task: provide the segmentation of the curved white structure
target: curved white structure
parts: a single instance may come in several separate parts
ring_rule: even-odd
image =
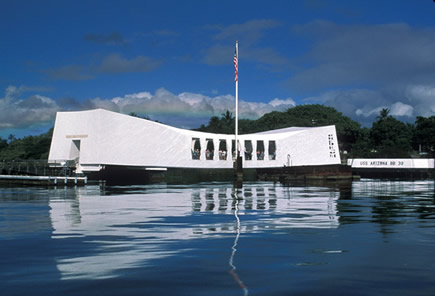
[[[78,164],[78,169],[84,172],[97,171],[107,165],[134,167],[149,169],[185,168],[228,169],[233,168],[234,135],[206,133],[176,128],[144,119],[100,109],[86,111],[57,113],[49,157],[50,163],[76,160]],[[305,128],[288,128],[252,134],[240,135],[238,138],[240,155],[243,159],[243,168],[268,168],[288,166],[303,166],[340,164],[340,158],[335,126]]]

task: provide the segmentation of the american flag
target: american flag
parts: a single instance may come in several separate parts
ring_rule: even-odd
[[[238,80],[238,55],[237,48],[236,48],[233,60],[234,65],[235,69],[235,82],[239,81]]]

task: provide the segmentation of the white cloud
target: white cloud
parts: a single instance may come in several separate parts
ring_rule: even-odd
[[[427,117],[435,115],[435,85],[409,85],[406,89],[404,95],[410,103],[414,105],[414,108],[416,115]]]
[[[195,93],[184,92],[177,95],[170,92],[163,88],[156,90],[154,95],[148,92],[143,92],[125,95],[124,97],[117,97],[105,100],[98,99],[94,99],[87,102],[97,107],[103,107],[110,110],[116,109],[123,113],[128,113],[132,112],[149,116],[155,118],[171,114],[173,120],[180,122],[184,122],[182,126],[189,127],[197,127],[197,121],[192,122],[192,118],[203,118],[206,124],[210,116],[219,116],[228,110],[234,114],[235,108],[235,100],[233,95],[224,95],[212,97]],[[276,98],[268,103],[249,102],[243,100],[239,100],[239,114],[240,118],[256,119],[269,112],[276,110],[284,110],[296,105],[292,98],[282,99]],[[170,119],[166,123],[171,124]]]
[[[380,113],[382,109],[388,109],[390,110],[389,115],[396,117],[409,117],[409,118],[413,116],[413,107],[409,105],[405,104],[401,102],[397,102],[395,103],[394,103],[389,106],[378,106],[374,108],[370,109],[371,108],[367,107],[361,109],[357,109],[354,113],[358,116],[369,117],[378,116]]]
[[[403,116],[408,117],[412,117],[413,115],[413,107],[407,104],[405,104],[401,102],[396,102],[390,106],[390,114],[393,116],[397,116],[399,117]]]
[[[138,93],[125,95],[124,97],[116,97],[112,99],[112,102],[119,106],[121,108],[122,108],[129,105],[130,104],[139,104],[144,101],[149,100],[152,98],[152,94],[148,92],[140,92]]]
[[[28,127],[34,125],[43,124],[54,120],[56,112],[60,110],[59,106],[55,101],[50,98],[36,94],[23,99],[20,97],[24,92],[35,89],[23,86],[20,87],[10,86],[6,88],[4,97],[0,99],[0,128],[5,129]]]
[[[220,116],[228,110],[234,114],[235,110],[235,100],[233,95],[224,95],[211,97],[196,93],[185,92],[178,94],[174,94],[163,88],[159,88],[154,94],[145,91],[107,99],[96,98],[88,100],[82,104],[81,108],[89,109],[96,108],[101,108],[127,114],[133,112],[140,115],[149,117],[154,120],[158,120],[164,123],[175,126],[186,128],[194,128],[198,127],[202,124],[207,124],[210,116]],[[282,111],[295,106],[295,102],[291,98],[283,99],[276,98],[268,103],[250,102],[239,99],[239,118],[256,119],[269,112],[276,110]]]
[[[379,115],[382,109],[387,108],[386,106],[380,106],[382,107],[377,107],[373,109],[364,108],[362,109],[357,109],[355,112],[355,113],[357,116],[370,117]]]
[[[318,96],[310,97],[305,100],[308,103],[314,103],[327,105],[333,107],[344,114],[360,122],[364,125],[368,125],[381,109],[389,105],[390,105],[389,96],[380,91],[369,90],[365,89],[350,89],[348,90],[338,90],[325,92]]]
[[[83,102],[79,102],[72,98],[56,101],[49,97],[35,93],[24,98],[23,93],[44,91],[44,88],[35,88],[10,86],[5,89],[5,95],[0,100],[0,129],[7,129],[28,128],[35,125],[53,123],[57,111],[90,109],[101,108],[126,114],[133,112],[170,125],[186,128],[195,128],[208,123],[210,116],[220,116],[228,110],[234,114],[235,106],[234,95],[207,96],[202,94],[187,92],[175,94],[163,88],[158,89],[153,93],[144,91],[111,98],[103,98],[97,97]],[[367,126],[376,118],[384,107],[390,109],[390,114],[403,120],[413,121],[414,116],[431,116],[435,114],[435,86],[427,85],[415,85],[404,88],[399,92],[396,88],[392,91],[381,91],[358,89],[326,92],[316,97],[307,98],[306,102],[324,104],[332,107]],[[293,98],[274,98],[267,103],[239,100],[239,118],[255,119],[272,111],[284,111],[297,105]]]
[[[270,106],[277,107],[281,105],[292,106],[292,107],[296,106],[296,102],[292,99],[290,98],[286,98],[288,99],[283,100],[276,98],[269,102]]]
[[[102,98],[98,97],[79,102],[73,98],[67,98],[56,101],[51,98],[37,94],[33,94],[22,99],[22,95],[26,92],[33,92],[45,89],[35,88],[10,86],[5,89],[5,96],[0,99],[0,129],[25,129],[35,125],[52,124],[58,111],[70,111],[100,108],[126,114],[133,112],[143,115],[170,125],[186,128],[195,128],[208,123],[210,116],[220,116],[228,110],[234,114],[235,105],[234,96],[230,95],[223,95],[211,97],[196,93],[185,92],[178,94],[174,94],[163,88],[156,90],[154,94],[144,91],[111,98]],[[269,112],[276,110],[283,110],[295,106],[295,102],[291,98],[283,99],[276,98],[268,103],[251,102],[239,100],[239,118],[256,119]]]
[[[309,97],[305,101],[309,103],[319,103],[333,107],[344,114],[361,123],[365,126],[369,126],[378,115],[383,108],[387,108],[391,111],[389,114],[401,120],[413,123],[416,116],[422,116],[427,117],[435,115],[435,87],[428,85],[416,85],[412,86],[398,87],[396,86],[378,90],[360,89],[338,90],[325,92],[318,96]]]
[[[95,109],[99,108],[108,110],[116,112],[120,112],[120,106],[114,102],[109,100],[99,98],[99,97],[85,101],[83,105],[84,109]]]

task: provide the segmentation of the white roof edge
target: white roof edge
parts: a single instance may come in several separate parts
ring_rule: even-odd
[[[203,137],[208,135],[216,137],[216,136],[225,137],[234,136],[234,134],[230,134],[214,133],[192,130],[180,128],[169,125],[162,123],[138,117],[136,117],[126,114],[101,108],[97,108],[95,109],[86,110],[78,111],[59,111],[56,113],[72,113],[95,112],[101,112],[112,113],[120,116],[124,116],[129,118],[133,118],[138,120],[142,120],[146,121],[151,124],[162,126],[166,128],[178,131],[178,132],[191,134],[193,136],[197,135]],[[243,134],[239,134],[240,137],[257,135],[280,134],[285,133],[293,131],[301,131],[311,129],[323,128],[330,127],[335,127],[335,125],[327,125],[329,126],[306,127],[289,127],[260,132],[255,133]]]
[[[307,127],[289,127],[272,130],[262,132],[254,133],[257,134],[276,134],[288,132],[293,131],[299,131],[311,129],[326,128],[334,127],[335,129],[335,125],[329,125],[325,126]]]

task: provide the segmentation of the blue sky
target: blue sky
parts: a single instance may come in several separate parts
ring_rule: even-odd
[[[355,1],[312,0],[298,1],[92,1],[15,1],[3,0],[0,5],[0,136],[5,137],[12,133],[18,137],[45,132],[53,125],[56,112],[102,108],[124,113],[135,112],[174,126],[192,128],[207,123],[210,117],[234,109],[234,70],[232,62],[235,40],[239,40],[239,86],[240,116],[253,119],[273,110],[285,110],[296,105],[317,103],[331,106],[368,127],[382,108],[389,108],[392,115],[403,121],[414,122],[416,116],[435,116],[435,2],[428,0],[377,1],[371,0]]]

